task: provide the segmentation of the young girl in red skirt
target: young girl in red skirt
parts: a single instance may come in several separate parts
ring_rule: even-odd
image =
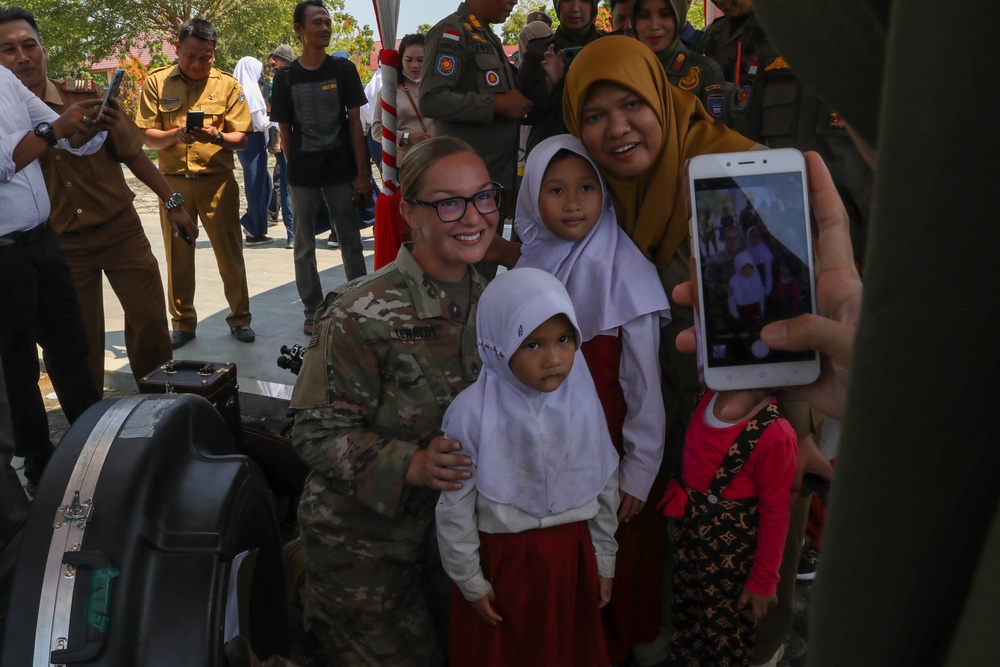
[[[610,601],[617,546],[614,537],[618,504],[617,460],[592,379],[578,350],[580,337],[572,302],[559,280],[542,271],[524,267],[501,274],[483,291],[476,316],[478,345],[483,365],[477,381],[454,399],[443,420],[444,436],[461,442],[462,452],[473,459],[472,478],[462,482],[463,489],[441,493],[436,516],[441,562],[454,583],[451,608],[449,659],[450,667],[607,667],[609,662],[601,628],[600,608]]]
[[[658,359],[660,328],[669,322],[669,305],[654,265],[648,261],[618,225],[612,202],[594,164],[580,141],[570,135],[557,135],[538,144],[529,155],[517,204],[516,227],[523,244],[519,266],[537,267],[556,276],[565,285],[576,309],[583,342],[581,349],[594,379],[614,444],[621,458],[618,475],[620,503],[614,600],[603,610],[605,634],[611,663],[625,663],[634,646],[651,642],[659,635],[661,615],[664,521],[654,506],[644,507],[648,497],[661,498],[666,482],[657,478],[665,440],[665,420]]]

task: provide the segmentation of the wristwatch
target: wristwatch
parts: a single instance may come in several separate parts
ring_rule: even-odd
[[[213,142],[217,145],[222,145],[224,141],[224,138],[221,132],[214,137]]]
[[[50,147],[55,147],[57,144],[57,139],[53,128],[51,124],[47,122],[41,122],[34,127],[34,134],[44,139]]]
[[[400,144],[401,146],[405,146],[409,144],[410,131],[404,131],[402,134]]]
[[[182,206],[184,200],[181,194],[174,192],[168,199],[162,203],[164,209],[169,211],[170,210]]]

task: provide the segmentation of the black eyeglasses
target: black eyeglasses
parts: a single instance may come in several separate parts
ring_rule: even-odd
[[[482,215],[491,214],[499,210],[502,200],[504,189],[499,183],[493,182],[493,188],[476,193],[468,197],[454,196],[430,202],[416,199],[407,199],[410,203],[435,208],[439,218],[442,222],[449,223],[458,221],[465,215],[468,203],[472,202],[478,212]]]

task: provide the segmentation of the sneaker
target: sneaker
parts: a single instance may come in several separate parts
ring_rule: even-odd
[[[294,247],[294,239],[286,239],[285,248],[288,249],[293,249]]]
[[[331,236],[328,240],[327,244],[329,248],[336,249],[340,247],[340,245],[337,239],[336,238]]]
[[[251,343],[255,341],[255,334],[249,325],[239,325],[231,328],[231,332],[240,342]]]
[[[265,235],[253,237],[250,236],[246,237],[246,243],[247,247],[251,247],[264,245],[268,244],[273,243],[274,239]]]
[[[310,336],[313,334],[314,326],[314,320],[310,319],[305,319],[303,327],[303,334]]]
[[[801,581],[811,581],[816,578],[816,574],[818,558],[818,549],[811,547],[805,546],[802,551],[798,567],[796,578]]]

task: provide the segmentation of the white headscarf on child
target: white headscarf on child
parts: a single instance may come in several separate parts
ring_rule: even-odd
[[[263,65],[259,60],[250,56],[240,58],[234,70],[233,75],[239,82],[243,90],[251,117],[254,121],[254,131],[261,131],[266,128],[267,117],[263,116],[264,127],[258,127],[260,122],[261,114],[266,114],[266,104],[261,91],[259,81],[261,77]]]
[[[762,280],[750,253],[744,250],[738,253],[734,259],[734,273],[729,283],[735,305],[747,305],[762,301],[766,296]],[[753,272],[749,277],[743,276],[741,272],[748,264],[753,268]]]
[[[655,267],[640,251],[617,224],[612,200],[595,164],[580,141],[571,135],[564,134],[549,138],[539,143],[528,156],[516,209],[515,226],[523,244],[517,267],[536,267],[554,275],[564,283],[576,309],[583,340],[587,341],[602,332],[613,329],[648,313],[659,312],[664,324],[670,319],[669,304]],[[538,204],[544,173],[553,156],[561,149],[567,149],[589,161],[601,181],[603,209],[598,222],[587,236],[577,241],[568,241],[558,237],[546,228],[541,218]]]
[[[579,349],[579,338],[573,367],[561,386],[553,392],[539,392],[518,381],[508,363],[524,339],[553,315],[566,314],[579,337],[573,306],[563,285],[552,275],[533,268],[515,268],[496,277],[483,292],[477,311],[477,337],[483,368],[477,381],[456,397],[443,417],[444,436],[462,442],[462,451],[472,457],[478,492],[496,503],[512,505],[536,517],[551,516],[579,506],[598,496],[617,467],[618,460],[591,375]]]

